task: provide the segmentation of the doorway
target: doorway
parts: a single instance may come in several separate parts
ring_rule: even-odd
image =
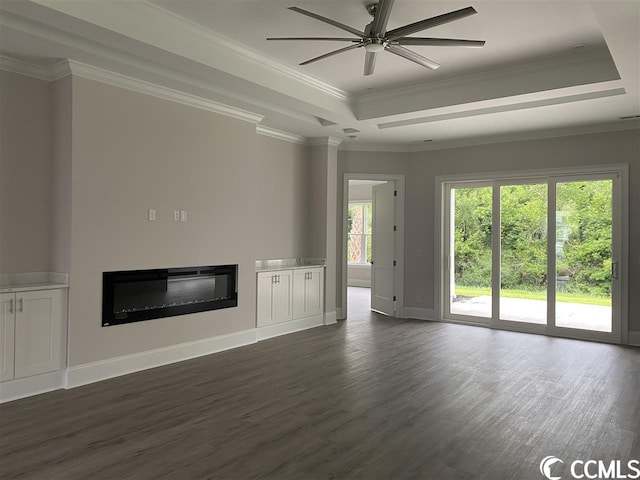
[[[345,174],[343,194],[342,277],[342,308],[339,312],[341,319],[347,318],[348,304],[347,288],[366,288],[369,295],[368,309],[392,316],[400,316],[402,312],[403,284],[404,208],[404,177],[400,175],[356,174]],[[358,301],[359,308],[365,303]]]
[[[626,207],[623,194],[625,171],[623,167],[620,171],[558,172],[554,175],[507,176],[484,180],[442,181],[443,203],[443,262],[441,290],[442,314],[444,319],[505,329],[562,336],[617,342],[625,341],[626,321],[625,300],[626,286],[620,267],[625,260],[623,211]]]

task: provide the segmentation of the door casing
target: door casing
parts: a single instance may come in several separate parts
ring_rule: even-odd
[[[404,314],[404,227],[405,176],[401,174],[377,174],[355,173],[345,173],[343,179],[343,203],[342,207],[343,219],[343,232],[341,241],[342,259],[342,286],[341,290],[342,302],[341,308],[338,312],[338,318],[343,319],[347,318],[347,256],[349,185],[349,180],[370,180],[394,182],[397,193],[395,205],[395,223],[397,227],[396,235],[394,244],[396,264],[394,276],[394,285],[396,300],[396,316],[402,318]]]

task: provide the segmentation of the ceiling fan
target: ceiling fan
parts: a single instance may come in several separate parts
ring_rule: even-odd
[[[426,19],[388,31],[386,29],[394,0],[380,0],[379,2],[367,5],[367,10],[373,17],[373,21],[362,31],[331,19],[297,7],[287,7],[293,11],[337,27],[354,35],[358,38],[324,37],[301,37],[269,38],[265,40],[331,41],[350,42],[354,44],[325,54],[300,63],[300,65],[305,65],[357,48],[364,47],[366,51],[364,70],[364,76],[373,74],[375,66],[376,54],[385,51],[392,53],[430,69],[437,69],[441,65],[404,47],[406,46],[457,46],[479,48],[484,45],[486,41],[456,39],[407,37],[412,34],[478,13],[472,6]]]

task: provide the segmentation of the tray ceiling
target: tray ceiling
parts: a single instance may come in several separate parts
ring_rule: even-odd
[[[299,63],[344,45],[324,42],[266,42],[266,37],[293,36],[344,36],[341,30],[286,9],[292,4],[362,30],[371,19],[361,0],[267,0],[132,0],[128,2],[63,0],[3,0],[0,4],[0,54],[47,68],[65,58],[259,114],[264,129],[275,129],[295,134],[290,138],[332,136],[344,139],[343,148],[386,148],[427,149],[510,139],[640,127],[638,120],[618,120],[619,116],[640,115],[640,4],[636,0],[608,2],[600,1],[424,1],[396,0],[388,25],[392,28],[472,5],[479,14],[423,32],[420,36],[487,40],[484,49],[449,47],[409,47],[443,65],[436,71],[429,70],[387,53],[378,54],[375,75],[363,77],[364,49],[358,49],[302,67]]]

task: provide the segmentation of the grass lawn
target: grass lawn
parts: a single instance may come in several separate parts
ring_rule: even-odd
[[[556,297],[558,302],[585,304],[605,306],[611,306],[611,299],[607,297],[591,296],[584,294],[572,294],[557,292]],[[538,300],[546,300],[546,292],[540,291],[516,290],[501,290],[501,296],[509,298],[516,298]],[[490,296],[492,291],[488,288],[477,287],[455,286],[455,294],[469,297]]]

